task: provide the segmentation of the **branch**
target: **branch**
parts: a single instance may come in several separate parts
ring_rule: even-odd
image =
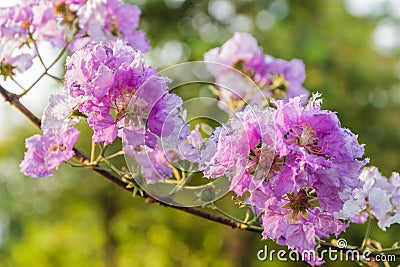
[[[22,113],[34,124],[38,127],[40,127],[41,123],[40,119],[38,118],[28,109],[19,101],[19,96],[10,92],[5,89],[0,85],[0,93],[7,102],[8,102],[15,107]]]
[[[256,229],[248,225],[237,222],[233,220],[229,219],[198,209],[187,207],[183,207],[175,206],[165,203],[159,201],[155,199],[149,195],[144,191],[142,197],[145,198],[147,203],[156,203],[161,206],[168,207],[186,212],[206,219],[212,221],[235,228],[256,232],[262,232],[258,229]],[[41,123],[40,119],[36,116],[20,102],[18,95],[10,92],[0,85],[0,93],[7,102],[8,102],[22,113],[36,126],[40,128]],[[117,176],[111,172],[98,165],[96,165],[91,168],[103,177],[121,188],[125,189],[126,191],[133,192],[133,188],[127,188],[128,184],[123,181]],[[74,156],[79,162],[84,163],[89,163],[90,161],[89,157],[81,151],[75,147],[73,149],[75,153]]]

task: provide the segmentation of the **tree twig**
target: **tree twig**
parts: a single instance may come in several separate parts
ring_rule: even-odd
[[[10,103],[11,105],[15,107],[22,113],[34,124],[38,127],[42,126],[41,125],[41,122],[39,118],[38,118],[28,109],[19,101],[19,96],[6,90],[0,84],[0,93],[6,101]]]

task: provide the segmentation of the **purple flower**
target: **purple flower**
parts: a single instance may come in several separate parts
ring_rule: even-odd
[[[305,66],[302,60],[297,59],[293,59],[289,61],[273,58],[272,56],[266,55],[264,59],[266,66],[264,72],[264,74],[260,73],[256,75],[255,79],[259,81],[267,80],[269,79],[273,87],[277,87],[275,94],[279,96],[280,94],[281,96],[277,98],[282,100],[282,93],[285,101],[288,101],[290,98],[301,95],[308,96],[309,93],[302,85],[305,80],[306,76],[305,70]],[[285,92],[280,92],[279,90],[283,90]]]
[[[178,118],[173,117],[176,114],[180,114],[182,107],[182,99],[178,96],[174,94],[166,94],[156,102],[152,108],[149,114],[147,122],[147,126],[151,132],[155,133],[158,136],[169,136],[177,131],[176,126]]]
[[[358,159],[363,155],[363,146],[358,143],[356,135],[352,134],[349,130],[341,128],[337,115],[333,112],[321,109],[318,94],[313,96],[304,108],[301,104],[302,101],[300,97],[296,97],[289,100],[286,104],[282,101],[276,101],[277,109],[275,120],[277,131],[276,149],[279,157],[285,159],[284,168],[290,168],[298,175],[291,183],[281,184],[286,192],[299,190],[305,183],[309,186],[315,188],[322,195],[331,196],[332,200],[322,201],[321,204],[323,208],[328,209],[332,212],[339,211],[343,203],[338,194],[329,192],[341,192],[346,188],[350,188],[354,189],[360,187],[357,177],[367,161]],[[329,205],[328,203],[337,203],[337,205]]]
[[[2,63],[2,72],[5,77],[13,75],[13,69],[21,73],[32,66],[32,60],[36,55],[36,51],[31,43],[35,42],[38,46],[45,42],[56,48],[65,48],[70,51],[75,51],[82,48],[92,41],[105,41],[121,39],[128,43],[136,50],[146,52],[149,48],[149,44],[143,32],[137,30],[141,11],[138,7],[121,3],[117,0],[97,1],[75,0],[28,0],[10,7],[0,9],[0,59]]]
[[[6,8],[0,8],[0,66],[2,75],[6,78],[15,74],[15,71],[21,73],[32,67],[32,60],[36,55],[34,51],[29,51],[26,49],[22,49],[29,39],[29,32],[33,19],[33,15],[30,4],[25,7],[14,6]]]
[[[92,43],[85,48],[76,52],[73,56],[67,59],[65,88],[75,98],[80,97],[85,101],[78,107],[81,112],[88,115],[89,126],[95,131],[93,138],[94,142],[104,142],[109,145],[116,138],[118,127],[124,124],[131,124],[124,118],[128,115],[136,126],[140,120],[143,126],[147,125],[154,134],[160,135],[163,127],[171,133],[171,123],[163,122],[167,115],[181,105],[181,99],[165,92],[170,79],[157,74],[154,68],[146,65],[142,54],[120,40],[114,43],[114,42],[96,44]]]
[[[94,1],[85,5],[81,12],[81,16],[79,21],[79,25],[82,30],[78,36],[87,34],[86,43],[93,41],[97,42],[104,41],[122,39],[135,49],[145,52],[149,50],[149,44],[143,32],[137,30],[141,13],[140,9],[133,5],[123,4],[116,0],[109,0],[105,1]],[[78,48],[84,47],[79,43]]]
[[[26,150],[24,159],[20,165],[21,170],[25,175],[33,177],[46,177],[52,175],[52,170],[57,168],[60,164],[60,163],[69,160],[74,155],[73,146],[77,140],[79,135],[79,131],[73,128],[71,128],[61,134],[34,135],[26,140]]]
[[[275,102],[276,109],[269,108],[262,110],[252,109],[248,106],[238,113],[225,125],[219,127],[201,148],[200,167],[206,177],[216,178],[224,174],[231,180],[231,190],[240,195],[250,191],[248,203],[255,206],[258,212],[263,212],[262,221],[264,238],[270,238],[299,251],[314,249],[316,245],[315,237],[327,237],[331,234],[337,235],[346,229],[348,224],[342,222],[334,216],[344,207],[348,191],[358,191],[361,186],[358,177],[367,160],[360,160],[363,154],[363,146],[358,143],[357,136],[342,128],[336,114],[327,110],[321,110],[319,97],[318,93],[309,100],[307,105],[303,107],[301,97],[292,98],[286,103],[282,100]]]
[[[74,55],[67,59],[65,87],[72,97],[80,99],[78,110],[88,116],[88,124],[94,130],[93,141],[111,144],[117,136],[121,137],[124,144],[123,149],[126,154],[134,157],[141,166],[142,172],[147,181],[152,183],[171,176],[172,170],[169,164],[177,160],[187,159],[196,160],[198,156],[198,147],[191,146],[187,139],[191,134],[185,120],[186,116],[182,108],[182,99],[176,95],[167,92],[167,86],[171,80],[158,74],[154,68],[146,65],[143,54],[120,40],[118,41],[98,44],[92,43],[82,50],[77,51]]]
[[[20,166],[22,172],[26,175],[34,177],[45,177],[53,175],[51,171],[59,166],[61,162],[67,161],[74,155],[73,146],[79,135],[79,131],[71,127],[79,121],[73,114],[82,98],[72,98],[67,92],[58,92],[52,94],[42,116],[41,127],[44,135],[34,135],[26,140],[26,147],[28,150],[23,161]]]
[[[221,64],[230,66],[234,66],[241,63],[241,62],[245,64],[250,63],[254,66],[255,58],[262,59],[263,56],[261,47],[258,47],[258,42],[251,34],[247,33],[235,33],[232,38],[227,41],[219,48],[214,48],[204,54],[205,60],[211,62],[216,62]],[[210,71],[218,77],[224,75],[227,69],[222,66],[214,65],[209,66]]]
[[[56,92],[58,93],[53,93],[50,97],[48,105],[46,106],[42,116],[42,120],[41,128],[44,134],[51,133],[60,133],[64,132],[73,125],[77,123],[79,120],[72,115],[74,110],[77,106],[82,100],[81,98],[74,98],[70,96],[67,92]]]
[[[207,66],[209,70],[214,77],[219,89],[218,95],[225,105],[220,105],[220,108],[232,115],[230,108],[236,111],[240,110],[244,104],[256,104],[261,107],[265,106],[269,103],[269,99],[283,99],[286,101],[293,96],[303,95],[307,96],[308,92],[302,85],[305,79],[305,67],[301,60],[295,59],[288,61],[281,59],[276,59],[271,56],[263,54],[262,48],[258,46],[257,41],[253,36],[247,33],[235,33],[233,37],[226,42],[219,48],[215,48],[205,53],[204,58],[208,62]]]
[[[155,141],[149,146],[146,142],[146,135],[150,132],[146,132],[143,128],[130,129],[125,127],[123,139],[125,144],[124,151],[129,155],[134,157],[136,161],[140,166],[141,173],[146,180],[146,182],[151,184],[160,181],[172,178],[172,174],[173,166],[179,161],[184,160],[188,160],[195,163],[199,157],[199,153],[198,148],[201,141],[201,136],[197,126],[193,131],[185,131],[188,129],[188,125],[186,124],[182,126],[184,130],[183,131],[176,146],[171,147],[170,144],[163,146],[163,138],[151,135],[150,141]]]
[[[6,79],[9,75],[10,77],[18,73],[22,73],[29,69],[32,65],[34,56],[33,54],[23,53],[14,53],[16,45],[18,42],[16,39],[14,42],[9,39],[5,45],[0,44],[0,72]]]
[[[117,136],[121,137],[124,144],[123,149],[126,154],[133,156],[143,169],[143,174],[148,181],[155,182],[166,177],[171,173],[169,163],[176,160],[189,159],[194,161],[198,159],[198,145],[193,147],[188,139],[191,134],[185,120],[186,116],[182,108],[182,99],[176,95],[167,92],[167,86],[171,80],[158,74],[154,68],[146,65],[142,53],[120,41],[96,44],[91,42],[85,49],[79,50],[67,59],[65,87],[69,94],[74,98],[79,99],[78,110],[89,118],[86,120],[95,133],[92,138],[94,142],[103,142],[107,145],[112,143]],[[161,175],[156,175],[155,170],[160,170]]]
[[[356,223],[364,223],[367,215],[374,216],[378,221],[378,226],[383,230],[395,223],[400,223],[400,214],[397,212],[400,208],[400,179],[398,173],[393,173],[389,179],[381,174],[376,167],[368,167],[363,170],[358,179],[363,183],[363,187],[353,192],[348,192],[345,195],[347,198],[341,211],[334,214],[335,216],[342,219],[350,219]]]
[[[32,6],[34,17],[32,24],[32,32],[35,32],[36,37],[35,40],[39,45],[43,42],[48,42],[54,47],[60,48],[64,47],[66,43],[65,40],[64,35],[67,29],[59,24],[58,17],[57,9],[53,2],[54,1],[48,1],[42,0],[36,5]]]
[[[274,130],[273,121],[274,111],[268,108],[262,111],[247,106],[243,111],[237,113],[235,117],[231,119],[229,123],[215,131],[213,136],[203,144],[201,152],[200,168],[206,177],[216,178],[222,175],[226,175],[231,181],[231,189],[239,195],[241,195],[247,191],[249,187],[257,187],[263,180],[268,173],[272,161],[269,156],[274,148]]]
[[[117,136],[118,132],[117,122],[115,121],[113,116],[108,113],[91,113],[88,118],[88,122],[89,126],[93,129],[94,133],[92,138],[94,142],[103,142],[106,144],[110,144],[114,141]]]
[[[144,127],[131,125],[129,127],[125,126],[122,130],[121,133],[124,146],[123,145],[123,150],[127,155],[134,156],[136,152],[140,151],[142,150],[141,146],[145,146],[152,149],[156,148],[157,142],[157,137],[148,130]]]
[[[178,152],[180,156],[182,159],[186,159],[192,162],[196,162],[200,160],[200,154],[199,149],[201,145],[202,141],[202,137],[200,131],[199,132],[200,125],[196,125],[194,129],[188,133],[183,134],[183,138],[180,138],[178,145]],[[186,130],[190,127],[187,125]]]
[[[319,207],[317,201],[313,197],[308,190],[304,188],[295,193],[291,192],[287,194],[280,200],[273,196],[274,193],[265,188],[261,188],[251,194],[250,202],[254,203],[259,210],[265,211],[261,218],[263,229],[263,238],[277,240],[278,244],[287,246],[300,252],[307,250],[314,250],[317,244],[315,237],[326,238],[333,234],[337,235],[344,231],[349,226],[334,217],[331,213],[325,212]],[[313,265],[318,265],[324,263],[318,256],[314,259],[310,259],[309,263]]]
[[[170,111],[164,122],[166,130],[161,129],[158,136],[147,128],[130,124],[125,125],[122,131],[122,137],[124,145],[123,149],[127,155],[134,157],[136,161],[140,166],[142,174],[148,183],[153,183],[170,178],[172,178],[172,166],[183,160],[187,160],[191,162],[196,162],[200,159],[199,151],[199,147],[202,140],[198,125],[191,132],[189,126],[186,122],[185,112],[181,110],[181,106],[174,105],[165,109]],[[166,96],[172,99],[177,98],[177,96],[167,94]],[[169,103],[177,104],[173,101]],[[181,103],[180,99],[177,103]]]
[[[172,167],[168,166],[169,162],[166,152],[163,148],[159,146],[154,149],[149,148],[145,147],[140,151],[135,152],[134,157],[137,162],[140,166],[141,173],[145,178],[147,183],[152,184],[165,179],[171,178],[172,174]]]
[[[302,101],[300,97],[291,98],[287,104],[282,101],[276,101],[277,109],[275,117],[276,137],[276,155],[270,171],[268,182],[264,183],[264,194],[269,198],[275,198],[274,205],[265,200],[265,214],[263,218],[264,238],[278,239],[281,243],[300,251],[314,248],[316,244],[313,236],[326,237],[333,233],[336,235],[345,230],[348,225],[341,222],[332,215],[342,209],[345,202],[343,195],[346,190],[356,190],[361,186],[357,179],[362,167],[367,161],[359,160],[363,153],[363,146],[358,144],[357,137],[348,130],[340,127],[339,121],[335,113],[321,109],[318,95],[314,95],[306,106],[302,106]],[[274,233],[270,228],[275,224],[281,224],[286,217],[287,230],[283,233]],[[259,199],[253,204],[258,205],[258,210],[263,209]]]
[[[31,1],[26,1],[25,5],[21,6],[17,5],[5,8],[0,8],[0,25],[2,30],[0,33],[0,38],[10,38],[18,35],[22,36],[26,36],[29,32],[32,23],[34,18],[34,14],[32,11],[32,7],[36,4]]]
[[[86,4],[87,0],[58,0],[59,3],[65,2],[66,5],[82,5]]]

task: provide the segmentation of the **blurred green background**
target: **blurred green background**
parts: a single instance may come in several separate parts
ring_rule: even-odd
[[[152,49],[147,56],[150,62],[161,69],[172,64],[193,60],[201,60],[204,52],[223,43],[236,31],[250,31],[257,38],[265,53],[285,59],[302,58],[306,65],[307,79],[304,85],[312,92],[321,91],[324,99],[323,108],[337,111],[343,125],[358,134],[360,142],[366,144],[366,156],[386,175],[400,169],[400,39],[400,6],[393,1],[378,0],[366,1],[271,0],[211,1],[181,0],[147,1],[131,1],[142,9],[141,27],[151,41]],[[144,203],[143,199],[135,198],[88,170],[72,168],[65,164],[49,179],[35,179],[24,177],[17,168],[23,157],[24,139],[39,131],[27,121],[23,126],[14,126],[12,133],[0,140],[0,266],[200,266],[308,266],[302,263],[257,260],[257,251],[268,245],[268,249],[277,248],[272,241],[260,241],[260,235],[232,229],[172,209]],[[371,236],[387,247],[400,240],[400,228],[397,224],[383,233],[373,224]],[[359,245],[364,236],[365,225],[353,225],[342,235],[350,244]],[[228,198],[219,204],[233,214],[241,215],[242,211],[237,209]],[[13,124],[17,111],[1,115],[6,122],[2,127]],[[89,130],[80,139],[79,146],[88,151]],[[356,263],[330,262],[326,266],[356,266]]]

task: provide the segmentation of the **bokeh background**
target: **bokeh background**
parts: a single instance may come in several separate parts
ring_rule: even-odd
[[[265,53],[285,59],[300,58],[305,62],[307,75],[305,86],[312,92],[321,92],[324,98],[323,107],[337,112],[343,126],[359,134],[359,141],[366,144],[366,155],[386,176],[400,168],[400,0],[354,0],[338,1],[302,0],[214,0],[210,1],[182,0],[130,1],[142,9],[141,28],[146,32],[153,48],[147,55],[149,62],[160,69],[181,62],[201,59],[204,52],[223,43],[236,31],[249,31],[257,38]],[[135,198],[88,170],[62,165],[52,178],[38,179],[24,177],[19,171],[18,166],[23,157],[24,139],[39,131],[7,104],[0,100],[0,266],[148,266],[152,267],[185,266],[308,266],[304,263],[272,261],[260,262],[257,258],[257,251],[268,245],[269,250],[279,248],[270,241],[261,241],[261,235],[232,229],[172,209],[144,203],[143,199]],[[56,84],[36,87],[27,97],[26,103],[40,116],[48,94]],[[387,248],[400,239],[400,228],[397,224],[384,232],[378,230],[374,221],[371,236]],[[342,236],[351,244],[359,245],[363,238],[366,226],[353,224]],[[233,214],[240,216],[242,212],[228,198],[218,204]],[[90,131],[87,130],[77,145],[85,151],[89,150]],[[328,262],[326,266],[355,266],[355,263]]]

